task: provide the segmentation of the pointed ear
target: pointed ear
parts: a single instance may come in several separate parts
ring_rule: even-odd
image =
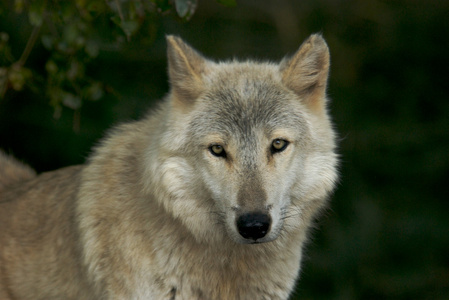
[[[283,60],[280,65],[280,69],[282,76],[282,80],[284,84],[302,98],[307,105],[314,111],[323,111],[325,108],[325,96],[330,62],[328,46],[323,38],[317,34],[313,34],[301,45],[299,49],[292,58]]]
[[[168,65],[169,78],[172,89],[177,99],[187,103],[192,102],[198,97],[202,90],[203,86],[202,74],[204,73],[205,67],[207,61],[196,51],[184,42],[181,38],[170,35],[166,36],[167,43]]]

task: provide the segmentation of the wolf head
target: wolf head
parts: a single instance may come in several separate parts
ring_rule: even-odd
[[[314,215],[324,203],[336,180],[336,156],[334,152],[334,135],[326,109],[326,88],[329,69],[329,50],[321,35],[313,35],[306,40],[292,57],[284,59],[280,64],[246,61],[214,62],[205,58],[177,37],[167,36],[168,48],[169,75],[171,86],[164,122],[164,131],[159,146],[164,151],[158,150],[159,164],[153,164],[152,173],[158,174],[167,193],[162,203],[174,216],[184,222],[198,239],[225,236],[238,243],[261,243],[275,240],[282,234],[306,229]]]

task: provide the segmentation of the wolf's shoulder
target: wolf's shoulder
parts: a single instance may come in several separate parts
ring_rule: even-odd
[[[4,190],[8,187],[28,180],[33,178],[36,176],[36,172],[29,166],[22,163],[15,158],[11,156],[6,154],[0,150],[0,191]]]

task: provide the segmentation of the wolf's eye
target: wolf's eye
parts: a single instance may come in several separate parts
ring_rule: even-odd
[[[271,150],[270,148],[272,154],[284,151],[289,144],[289,142],[285,140],[281,139],[274,139],[271,146]]]
[[[220,157],[226,157],[226,153],[223,147],[224,146],[218,145],[212,145],[209,147],[209,151],[215,156]]]

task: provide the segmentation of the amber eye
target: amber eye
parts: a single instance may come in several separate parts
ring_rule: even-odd
[[[226,153],[223,147],[224,146],[218,145],[212,145],[209,147],[209,151],[215,156],[220,157],[226,157]]]
[[[272,154],[284,151],[288,145],[289,143],[288,141],[281,139],[274,139],[271,146],[271,152]]]

